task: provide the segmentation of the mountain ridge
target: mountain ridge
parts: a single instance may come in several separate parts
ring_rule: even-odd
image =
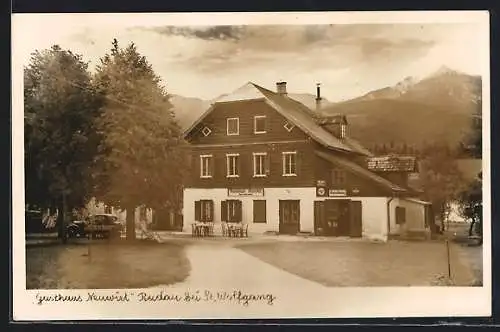
[[[350,135],[369,148],[375,144],[393,142],[401,142],[418,146],[430,141],[445,142],[450,145],[457,145],[469,131],[472,117],[480,113],[482,104],[481,91],[481,76],[465,74],[444,66],[424,78],[417,78],[409,76],[392,86],[383,87],[346,101],[332,102],[326,99],[322,99],[322,107],[318,112],[325,115],[340,113],[346,115],[350,124]],[[170,98],[179,123],[184,130],[199,117],[218,98],[210,100],[174,95]],[[304,104],[312,110],[316,109],[315,94],[289,92],[288,96]]]

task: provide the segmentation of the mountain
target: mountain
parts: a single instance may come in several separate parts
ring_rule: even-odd
[[[173,94],[170,98],[170,102],[172,103],[176,117],[182,129],[186,129],[206,110],[207,110],[214,101],[224,96],[222,95],[211,100],[203,100],[198,98],[186,97]],[[316,107],[315,95],[304,93],[293,93],[288,96],[302,103],[312,109]],[[322,103],[322,107],[327,107],[333,104],[323,97]]]
[[[364,100],[383,99],[391,99],[404,100],[448,107],[454,106],[456,112],[461,112],[469,114],[474,105],[480,104],[481,100],[481,87],[482,81],[480,76],[474,76],[459,72],[442,65],[437,71],[422,79],[418,79],[413,77],[407,77],[396,85],[372,91],[362,96],[352,99],[346,102],[352,102]]]
[[[350,135],[359,141],[367,147],[371,147],[375,144],[396,143],[420,146],[426,142],[445,142],[454,147],[470,132],[472,118],[481,106],[481,77],[464,74],[444,67],[434,73],[420,80],[410,77],[406,78],[394,86],[372,91],[360,97],[332,105],[324,109],[321,113],[330,114],[342,113],[346,114],[350,125]]]
[[[170,96],[170,102],[172,103],[174,112],[177,119],[182,129],[188,128],[204,111],[210,107],[211,102],[197,98],[187,97],[182,96],[174,94]]]
[[[290,93],[287,95],[291,98],[300,102],[306,106],[313,110],[315,110],[316,106],[316,95],[312,94],[304,93]],[[322,98],[321,107],[323,108],[327,107],[333,104],[325,98],[324,97]]]
[[[376,144],[388,144],[392,142],[409,145],[420,146],[426,142],[445,142],[452,146],[456,146],[470,131],[472,118],[477,111],[481,109],[481,77],[464,74],[443,66],[437,71],[422,79],[408,77],[393,86],[386,87],[372,91],[364,95],[344,102],[334,103],[324,99],[321,113],[328,114],[334,114],[339,113],[346,114],[350,125],[349,130],[349,135],[358,140],[365,146],[369,148]],[[205,100],[177,95],[172,95],[171,100],[178,120],[183,129],[189,127],[204,111],[208,109],[214,100]],[[304,93],[289,93],[289,97],[299,101],[314,110],[315,106],[315,95]]]

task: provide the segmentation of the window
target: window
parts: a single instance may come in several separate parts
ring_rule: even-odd
[[[214,204],[212,200],[201,200],[199,201],[195,201],[195,220],[198,221],[206,222],[210,222],[214,220]]]
[[[397,206],[395,212],[396,210],[396,224],[400,225],[405,223],[406,221],[405,208],[403,207]]]
[[[266,133],[266,116],[255,116],[254,119],[254,133],[257,134]]]
[[[264,177],[266,176],[267,164],[267,153],[263,152],[264,153],[255,153],[253,154],[254,166],[254,177]]]
[[[227,121],[227,135],[239,135],[239,118],[228,118]]]
[[[344,170],[337,169],[333,169],[331,172],[331,179],[332,185],[344,185],[346,182],[346,175]]]
[[[291,132],[295,126],[292,124],[288,122],[285,122],[284,127],[288,132]]]
[[[239,177],[239,154],[228,154],[226,155],[227,159],[227,177]]]
[[[242,220],[242,202],[239,200],[226,200],[221,202],[221,221],[226,222],[241,222]]]
[[[212,155],[201,155],[200,158],[200,177],[203,178],[211,178],[213,173],[213,159]]]
[[[205,137],[209,135],[211,135],[209,134],[213,131],[208,127],[204,127],[202,131],[202,133]]]
[[[253,222],[256,223],[266,223],[266,201],[264,200],[254,200],[253,203]]]
[[[296,152],[283,152],[283,176],[296,176]]]

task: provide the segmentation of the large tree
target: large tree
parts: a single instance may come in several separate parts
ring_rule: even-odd
[[[105,55],[97,69],[95,82],[98,90],[105,98],[102,116],[98,122],[99,130],[104,136],[97,164],[97,180],[96,195],[98,199],[127,211],[127,239],[135,239],[135,228],[134,211],[139,205],[158,209],[167,207],[178,208],[182,195],[182,182],[186,165],[180,128],[175,119],[169,97],[161,83],[160,78],[156,75],[144,56],[140,55],[133,43],[121,49],[115,39],[110,53]]]
[[[458,168],[456,161],[448,146],[436,144],[428,144],[423,150],[420,165],[420,175],[424,192],[425,198],[431,202],[434,211],[440,222],[441,230],[445,229],[445,222],[450,211],[450,203],[456,199],[458,194],[463,190],[465,183],[462,174]]]
[[[94,91],[87,65],[80,56],[56,45],[49,49],[33,52],[29,66],[24,69],[25,137],[25,154],[26,202],[44,207],[57,207],[61,213],[60,236],[64,239],[64,226],[69,208],[82,206],[92,190],[90,170],[96,154],[100,138],[94,127],[94,121],[100,113],[100,99]]]
[[[462,216],[470,221],[469,236],[472,236],[475,229],[477,234],[480,238],[480,243],[482,243],[482,176],[480,173],[479,176],[470,182],[466,188],[458,194],[458,201],[460,205],[460,212]]]

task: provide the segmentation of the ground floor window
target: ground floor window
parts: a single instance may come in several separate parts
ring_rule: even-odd
[[[254,200],[253,203],[253,219],[254,223],[266,223],[266,200]]]
[[[242,202],[239,200],[226,200],[221,202],[221,221],[230,222],[241,222],[242,220]]]
[[[195,202],[195,220],[198,221],[206,222],[210,222],[214,220],[214,204],[212,200],[201,200]]]
[[[396,206],[396,224],[400,225],[405,223],[406,221],[406,211],[404,207],[402,207],[398,206],[397,208]]]

